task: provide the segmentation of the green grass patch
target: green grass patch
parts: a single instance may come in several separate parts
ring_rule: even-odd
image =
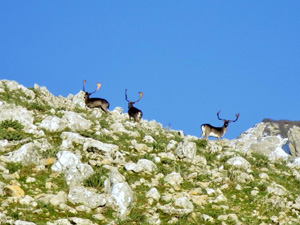
[[[108,170],[103,167],[97,167],[92,175],[83,181],[84,186],[91,187],[95,188],[100,191],[103,191],[104,185],[104,183],[108,176]]]
[[[20,162],[16,163],[12,162],[8,163],[6,163],[6,169],[8,169],[10,174],[14,173],[18,171],[22,168],[22,163]]]
[[[26,133],[23,130],[24,127],[19,121],[15,120],[5,120],[0,123],[0,139],[5,139],[9,141],[16,141],[21,140],[26,137]]]

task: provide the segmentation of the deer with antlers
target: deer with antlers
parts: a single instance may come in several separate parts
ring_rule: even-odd
[[[85,103],[87,107],[92,108],[101,108],[105,113],[109,113],[108,110],[109,106],[109,102],[107,100],[100,98],[90,98],[90,94],[91,95],[97,91],[98,91],[101,86],[101,84],[99,83],[97,83],[97,87],[95,91],[90,93],[85,91],[85,86],[86,80],[84,80],[83,83],[83,90],[85,93]]]
[[[201,139],[204,135],[207,141],[209,136],[213,137],[217,137],[219,142],[220,140],[220,138],[223,137],[227,130],[228,125],[232,122],[236,122],[237,121],[239,117],[239,113],[236,114],[236,119],[234,120],[230,120],[222,119],[219,117],[220,111],[218,111],[217,114],[218,119],[223,121],[223,123],[224,123],[222,127],[215,127],[209,124],[202,124],[201,127],[202,132],[201,137]]]
[[[127,89],[125,89],[125,99],[128,103],[128,111],[129,119],[133,118],[135,122],[140,122],[141,119],[143,115],[143,112],[137,108],[133,106],[136,102],[140,101],[143,96],[143,92],[138,92],[139,94],[139,99],[136,101],[129,101],[127,97]]]

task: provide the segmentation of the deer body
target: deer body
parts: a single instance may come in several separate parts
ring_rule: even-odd
[[[128,107],[128,112],[130,120],[132,119],[130,118],[133,118],[135,122],[136,120],[138,123],[141,119],[143,115],[142,111],[135,107],[131,106],[132,107]]]
[[[133,102],[128,100],[127,97],[127,88],[125,91],[125,99],[128,103],[128,111],[129,119],[133,118],[135,122],[140,122],[141,119],[143,115],[143,112],[139,109],[133,106],[136,102],[137,102],[142,98],[143,94],[142,92],[139,92],[139,98],[138,100]]]
[[[109,106],[110,106],[108,101],[102,98],[89,98],[89,97],[86,93],[85,102],[87,107],[92,108],[101,108],[104,112],[108,113]]]
[[[100,88],[101,84],[99,83],[97,83],[97,89],[93,92],[89,93],[85,91],[84,84],[85,86],[86,81],[84,81],[83,90],[85,93],[85,103],[87,107],[92,108],[101,108],[105,113],[109,113],[108,110],[110,105],[108,101],[102,98],[90,98],[90,94],[91,95],[97,91]]]
[[[222,136],[223,137],[225,134],[227,130],[228,126],[230,122],[235,122],[237,121],[239,117],[239,113],[237,114],[236,115],[236,119],[234,120],[227,120],[219,118],[220,110],[217,114],[218,119],[223,121],[224,123],[222,127],[216,127],[209,124],[202,124],[201,127],[202,132],[201,137],[201,139],[204,135],[207,141],[209,136],[213,137],[217,137],[218,139],[219,142]]]
[[[216,127],[212,126],[209,124],[202,124],[201,127],[202,132],[201,137],[201,139],[204,135],[206,140],[207,140],[209,136],[213,137],[217,137],[219,141],[220,139],[220,138],[224,136],[227,130],[228,123],[226,127],[225,128],[225,124],[221,127]]]

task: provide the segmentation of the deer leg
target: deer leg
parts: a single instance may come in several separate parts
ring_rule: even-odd
[[[103,108],[103,106],[100,106],[100,107],[104,112],[108,114],[108,112],[106,108]]]

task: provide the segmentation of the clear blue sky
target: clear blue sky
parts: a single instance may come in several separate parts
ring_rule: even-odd
[[[0,1],[0,79],[14,80],[27,87],[32,87],[35,83],[41,86],[45,86],[55,95],[77,94],[82,88],[82,80],[87,79],[86,90],[93,91],[96,87],[96,82],[102,83],[101,89],[93,96],[107,99],[111,103],[110,111],[119,105],[127,112],[127,103],[124,98],[124,89],[128,88],[128,98],[134,100],[138,98],[138,91],[144,92],[144,98],[135,105],[143,111],[145,119],[157,121],[176,130],[183,130],[185,134],[200,136],[200,125],[207,122],[219,127],[223,123],[216,118],[217,111],[221,110],[221,117],[234,120],[236,112],[241,114],[238,121],[229,125],[225,138],[232,139],[265,118],[299,120],[300,114],[299,88],[300,82],[300,1],[292,0],[238,1],[234,0],[214,1],[189,0],[185,1],[143,1],[139,0],[73,1],[20,1]]]

